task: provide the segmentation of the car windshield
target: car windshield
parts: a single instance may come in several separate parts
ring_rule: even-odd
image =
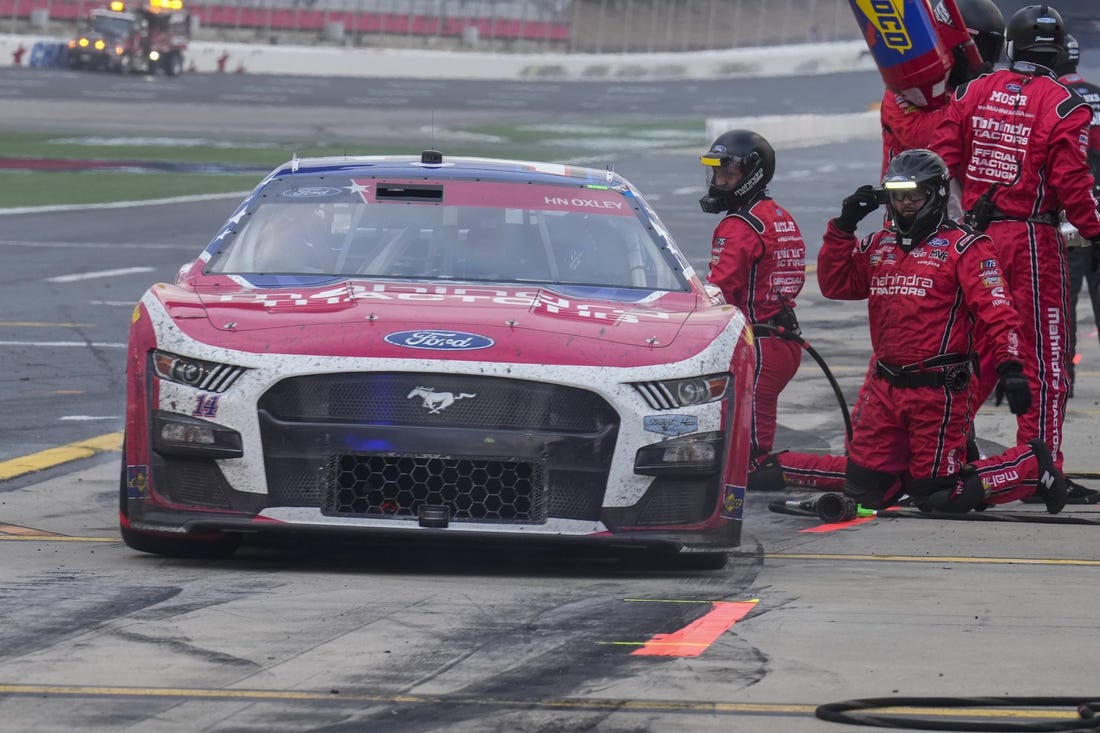
[[[230,274],[292,274],[368,278],[568,284],[685,291],[690,288],[679,261],[659,232],[640,217],[630,199],[613,189],[474,181],[452,181],[436,184],[353,181],[351,186],[337,186],[329,179],[306,185],[296,178],[293,186],[254,197],[259,201],[227,224],[229,234],[218,239],[206,272]]]
[[[104,15],[96,15],[91,18],[90,29],[105,36],[117,37],[121,37],[129,34],[133,25],[133,21],[129,19],[116,16]]]

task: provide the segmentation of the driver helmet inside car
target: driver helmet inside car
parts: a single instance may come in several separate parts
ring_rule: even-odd
[[[591,282],[595,284],[616,284],[625,270],[625,252],[621,237],[608,217],[591,214],[570,213],[562,217],[555,229],[555,248],[559,255],[562,277],[568,280]]]
[[[254,269],[259,272],[280,273],[309,273],[324,272],[328,253],[324,251],[327,228],[323,212],[317,207],[298,204],[275,204],[260,210],[268,215],[261,221],[255,242],[254,257]]]
[[[470,215],[459,261],[462,276],[475,277],[502,277],[515,270],[515,260],[518,256],[510,231],[514,226],[506,222],[506,210],[479,207],[467,210]]]

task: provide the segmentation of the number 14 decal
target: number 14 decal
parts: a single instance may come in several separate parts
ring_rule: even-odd
[[[199,395],[196,399],[196,406],[192,412],[192,416],[216,418],[220,395],[209,396],[203,395]]]

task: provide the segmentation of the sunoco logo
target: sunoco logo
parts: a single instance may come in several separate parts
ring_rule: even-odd
[[[383,339],[388,343],[399,346],[411,348],[434,350],[473,350],[487,348],[494,345],[494,341],[490,338],[475,334],[461,332],[437,330],[423,330],[419,331],[406,331],[387,334]]]
[[[912,48],[912,41],[904,25],[904,17],[903,0],[856,0],[856,4],[863,13],[874,25],[879,32],[886,46],[894,51],[906,51]]]

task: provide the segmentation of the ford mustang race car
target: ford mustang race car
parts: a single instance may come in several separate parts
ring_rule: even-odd
[[[554,164],[454,157],[427,150],[422,155],[294,159],[267,175],[174,283],[154,284],[133,311],[127,354],[127,406],[120,492],[122,537],[135,550],[181,557],[228,555],[247,533],[341,533],[388,540],[395,537],[600,542],[616,553],[696,568],[720,568],[739,541],[748,459],[753,351],[744,315],[700,280],[640,192],[615,172]]]

